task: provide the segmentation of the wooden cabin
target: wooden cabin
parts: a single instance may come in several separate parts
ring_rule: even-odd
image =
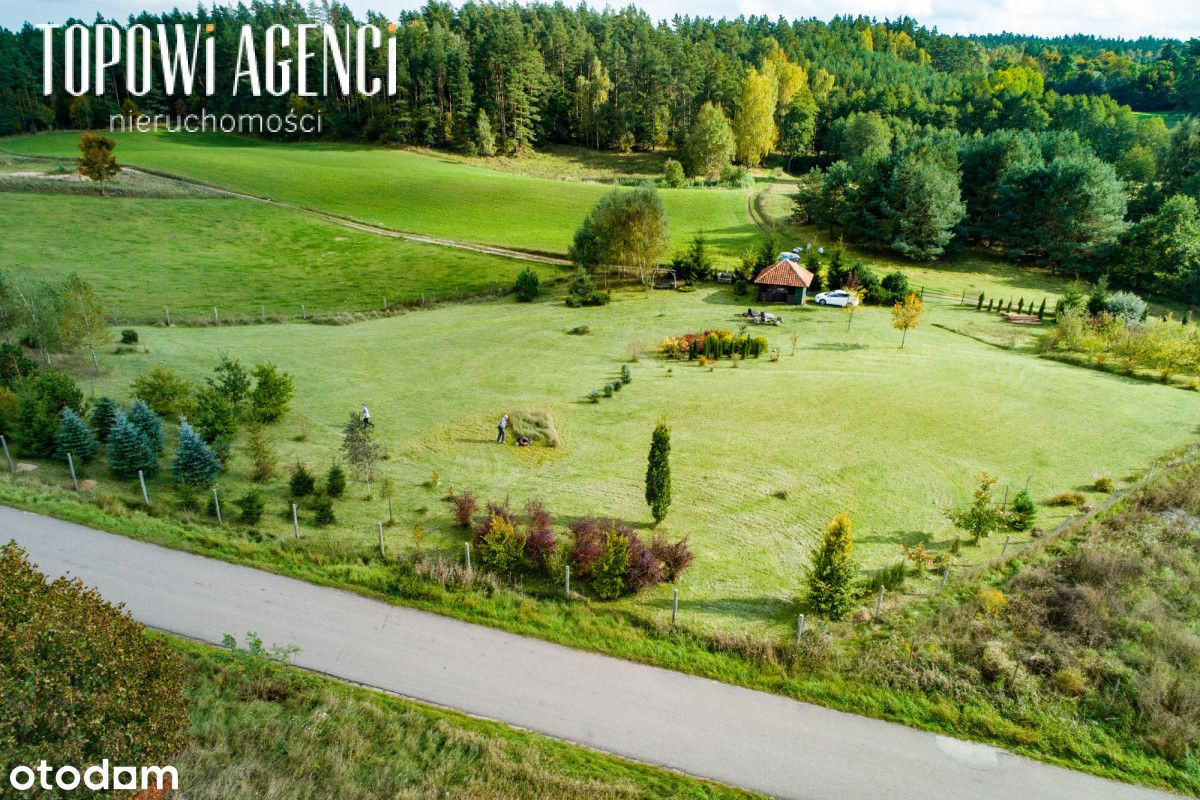
[[[807,290],[811,285],[814,277],[812,273],[799,264],[790,260],[782,259],[761,272],[754,282],[758,289],[758,301],[764,303],[803,304],[807,296]]]

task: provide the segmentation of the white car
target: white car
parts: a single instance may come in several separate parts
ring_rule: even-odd
[[[819,305],[826,305],[842,307],[853,305],[857,306],[859,302],[857,298],[849,292],[845,290],[833,290],[835,291],[823,292],[818,294],[813,298],[815,303]]]
[[[800,259],[799,255],[793,252],[785,251],[778,254],[777,261],[786,260],[799,263]]]

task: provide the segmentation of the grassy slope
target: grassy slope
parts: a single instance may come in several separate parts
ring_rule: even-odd
[[[509,287],[518,272],[530,265],[545,278],[558,273],[555,268],[462,250],[407,242],[350,229],[281,208],[237,199],[159,199],[70,196],[0,192],[0,218],[26,221],[0,236],[0,264],[50,277],[79,271],[95,286],[106,307],[117,306],[122,316],[159,316],[167,306],[179,320],[186,314],[210,314],[212,306],[222,307],[224,316],[257,315],[262,304],[268,314],[299,315],[303,303],[310,313],[380,308],[385,298],[390,302],[426,296],[453,297],[456,289],[468,294]]]
[[[490,170],[449,158],[406,151],[340,144],[272,144],[234,137],[155,134],[118,135],[118,158],[128,164],[166,171],[202,181],[403,230],[475,242],[563,254],[567,251],[572,233],[597,199],[609,189],[600,184],[552,180]],[[674,240],[681,244],[702,228],[724,258],[730,261],[753,242],[756,233],[745,212],[745,191],[727,189],[680,189],[662,191]],[[0,148],[29,155],[67,156],[73,153],[78,134],[67,133],[2,140]]]
[[[367,402],[392,456],[382,470],[396,481],[394,546],[408,547],[408,531],[418,519],[430,533],[429,545],[459,554],[463,540],[440,499],[447,486],[475,491],[486,499],[541,497],[558,516],[611,515],[648,523],[641,485],[650,430],[661,415],[673,424],[674,507],[663,527],[672,535],[688,536],[699,558],[682,586],[681,608],[703,626],[728,629],[788,625],[810,548],[828,519],[848,510],[857,522],[860,563],[869,571],[900,559],[900,544],[927,540],[934,551],[946,548],[952,535],[941,509],[966,498],[973,474],[987,470],[1018,489],[1026,480],[1038,499],[1088,484],[1100,474],[1120,478],[1194,435],[1194,393],[1053,363],[995,348],[927,324],[911,334],[903,352],[886,310],[862,310],[848,333],[843,312],[814,308],[784,310],[786,325],[764,332],[783,353],[781,361],[721,362],[715,371],[650,357],[631,365],[634,382],[613,398],[591,406],[583,396],[617,374],[630,341],[656,342],[673,333],[738,325],[729,295],[713,291],[622,296],[607,308],[571,310],[555,303],[458,306],[333,329],[317,326],[141,330],[149,353],[108,358],[95,390],[123,397],[133,377],[153,364],[168,364],[199,381],[223,351],[248,363],[270,359],[297,377],[297,394],[292,415],[273,431],[283,463],[303,460],[323,470],[336,454],[342,421],[361,402]],[[494,446],[494,422],[503,411],[542,407],[554,413],[565,444],[557,451]],[[374,523],[386,515],[381,501],[366,502],[358,485],[338,507],[339,526],[313,535],[357,546],[371,542]],[[931,319],[1001,325],[971,311],[935,305]],[[239,457],[223,481],[226,497],[244,492],[247,462]],[[666,590],[631,603],[662,607],[670,593]],[[973,561],[999,549],[998,541],[962,556]],[[593,328],[588,336],[566,336],[565,330],[584,322]],[[272,514],[266,528],[284,536],[288,525]],[[273,490],[272,508],[285,505],[281,479]],[[1045,508],[1041,525],[1051,526],[1062,511]],[[436,492],[424,486],[435,471],[443,481]],[[800,349],[789,355],[794,331]]]
[[[672,797],[695,799],[749,798],[755,795],[638,764],[498,724],[339,683],[240,652],[236,654],[172,639],[193,675],[190,743],[174,761],[188,798],[195,800],[226,800],[236,797],[267,797],[284,800],[322,796],[342,799],[458,797],[523,798],[601,798],[608,800]]]

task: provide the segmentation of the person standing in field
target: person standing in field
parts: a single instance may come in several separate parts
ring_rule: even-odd
[[[362,406],[361,413],[363,427],[372,427],[373,425],[371,419],[369,409],[364,403]]]
[[[498,430],[497,443],[506,444],[506,431],[508,420],[507,415],[503,415],[500,419],[498,425]]]

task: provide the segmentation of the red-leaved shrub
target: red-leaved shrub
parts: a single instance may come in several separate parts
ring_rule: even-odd
[[[595,564],[603,552],[605,526],[601,521],[591,518],[581,518],[567,525],[573,536],[573,542],[569,557],[573,575],[583,578],[590,575]]]
[[[629,542],[630,555],[625,574],[627,588],[635,593],[656,586],[664,580],[664,572],[659,558],[637,533],[618,523],[617,529],[625,535]]]
[[[553,552],[557,544],[556,538],[552,528],[553,517],[540,501],[530,500],[526,507],[526,514],[528,518],[528,530],[526,538],[525,549],[526,556],[532,564],[538,567],[544,566],[546,557]]]
[[[464,491],[453,498],[454,512],[455,519],[461,527],[468,528],[471,526],[472,519],[478,507],[478,501],[474,494],[468,491]]]
[[[689,548],[686,537],[673,543],[668,542],[660,532],[655,536],[650,548],[661,563],[664,577],[666,581],[675,581],[679,576],[694,560],[694,555]]]

